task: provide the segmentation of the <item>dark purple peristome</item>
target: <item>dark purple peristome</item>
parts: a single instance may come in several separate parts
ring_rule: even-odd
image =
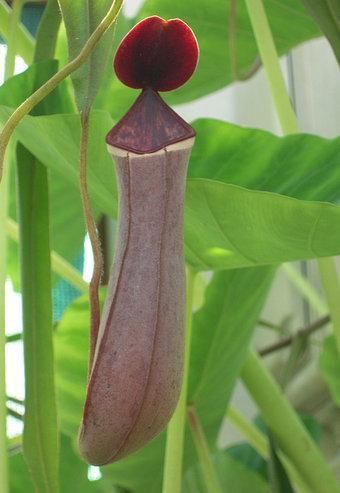
[[[106,140],[107,144],[131,152],[138,154],[152,153],[172,144],[194,137],[195,133],[194,129],[187,123],[165,103],[158,93],[151,89],[144,89],[128,112],[108,134]]]
[[[189,27],[178,19],[168,22],[154,17],[137,25],[124,39],[117,53],[115,67],[118,74],[122,75],[121,66],[125,54],[130,68],[134,66],[134,78],[139,72],[130,56],[137,53],[135,43],[147,40],[146,46],[152,46],[152,36],[157,35],[155,50],[149,61],[150,78],[133,106],[107,136],[108,148],[115,162],[119,193],[119,213],[115,255],[97,339],[91,343],[95,350],[90,372],[82,422],[79,434],[79,449],[85,460],[93,465],[104,465],[120,459],[141,448],[165,427],[175,409],[181,389],[184,347],[185,278],[183,252],[183,214],[186,171],[195,133],[193,129],[162,100],[155,90],[165,87],[166,72],[159,56],[162,50],[170,55],[170,45],[180,52],[182,39],[184,52],[195,39]],[[181,63],[178,57],[179,68],[177,82],[187,80],[194,68],[193,64]],[[150,61],[155,60],[161,69],[158,79]],[[169,80],[173,89],[176,72],[175,67],[171,65],[173,73]],[[139,74],[146,80],[144,68]],[[127,51],[132,46],[135,51]]]

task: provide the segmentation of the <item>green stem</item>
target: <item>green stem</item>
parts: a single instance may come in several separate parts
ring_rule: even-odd
[[[319,316],[323,316],[328,310],[327,304],[323,300],[315,289],[305,277],[295,268],[291,264],[285,263],[281,267],[284,272],[288,278],[295,286],[308,303],[312,306],[315,311]]]
[[[7,407],[7,414],[12,417],[20,421],[23,421],[24,418],[23,415],[14,410],[9,407]]]
[[[14,74],[15,66],[15,59],[17,52],[17,27],[20,23],[21,18],[22,10],[25,0],[13,0],[12,5],[12,11],[10,17],[9,24],[10,22],[9,31],[9,35],[7,39],[7,50],[5,66],[5,81],[9,78]]]
[[[6,384],[5,345],[6,341],[5,330],[5,297],[6,275],[7,245],[7,241],[6,234],[1,233],[0,236],[0,491],[4,493],[8,492],[7,452],[6,413]],[[8,206],[8,187],[7,170],[4,175],[2,183],[0,183],[0,231],[4,232]]]
[[[211,456],[204,432],[193,405],[188,405],[187,411],[188,415],[188,419],[200,464],[208,493],[222,493],[222,491]]]
[[[329,309],[334,334],[337,346],[338,352],[340,355],[340,283],[337,274],[335,261],[332,257],[318,258],[318,265],[321,279]]]
[[[21,56],[28,66],[32,62],[34,51],[35,42],[33,37],[31,35],[22,24],[17,24],[17,54]],[[11,9],[4,0],[0,0],[0,32],[4,38],[8,40],[10,35],[10,23]]]
[[[186,321],[185,352],[183,382],[181,393],[175,412],[171,419],[167,428],[167,438],[166,443],[162,493],[181,493],[183,450],[184,442],[188,385],[190,353],[192,318],[195,278],[195,272],[187,267],[186,309]]]
[[[241,373],[241,377],[246,387],[256,403],[261,413],[282,451],[297,470],[303,481],[313,493],[324,493],[327,484],[327,493],[340,493],[340,487],[319,449],[310,436],[276,382],[257,355],[253,351],[249,351],[245,360]]]
[[[256,40],[260,55],[268,81],[274,104],[276,108],[282,130],[285,135],[298,132],[298,127],[294,111],[292,107],[281,70],[278,56],[269,24],[264,8],[262,0],[245,0]]]
[[[6,396],[6,400],[19,405],[24,406],[24,401],[15,397],[7,395]]]
[[[238,410],[231,406],[229,406],[227,413],[226,418],[244,437],[251,446],[267,461],[270,455],[268,441],[266,436],[252,423],[245,418]],[[281,461],[284,465],[292,482],[297,486],[300,493],[310,493],[311,490],[305,485],[296,469],[294,467],[284,455],[279,451],[278,455],[279,455]]]
[[[7,146],[11,136],[19,123],[28,113],[67,77],[81,66],[85,62],[92,52],[98,42],[102,36],[116,19],[119,13],[123,0],[115,0],[106,15],[92,34],[78,55],[60,70],[21,104],[13,113],[4,126],[0,135],[0,182],[2,178],[4,158]]]
[[[7,236],[5,232],[5,228],[8,209],[9,179],[9,169],[5,174],[3,182],[0,185],[0,231],[2,231],[0,242],[0,490],[4,493],[8,493],[8,472],[7,455],[6,406],[6,371],[5,348],[6,341],[5,328],[5,296],[7,265]],[[13,8],[9,15],[9,24],[7,48],[7,53],[5,65],[5,81],[14,74],[18,25],[20,20],[23,0],[16,0],[13,4]]]
[[[12,335],[6,336],[6,341],[5,339],[6,344],[9,343],[18,342],[16,341],[22,340],[22,333],[17,333]]]
[[[77,269],[76,269],[66,260],[60,255],[56,252],[52,250],[51,253],[51,267],[53,271],[71,284],[82,292],[87,294],[88,290],[88,284],[83,278]],[[13,220],[7,217],[6,224],[6,232],[9,238],[17,242],[19,241],[19,229],[17,223]]]
[[[90,310],[90,340],[89,363],[89,372],[91,368],[96,345],[100,322],[100,309],[99,290],[103,267],[103,257],[100,242],[97,234],[96,223],[94,217],[88,192],[87,177],[87,152],[89,133],[89,121],[90,109],[81,112],[81,130],[80,149],[79,172],[79,178],[82,203],[86,226],[90,240],[93,254],[94,264],[93,272],[89,288]]]
[[[20,239],[21,284],[23,311],[23,339],[25,370],[25,408],[23,438],[23,453],[36,489],[40,493],[57,493],[59,477],[59,435],[54,372],[53,327],[50,239],[49,204],[49,183],[47,169],[22,144],[17,145],[17,180]],[[61,17],[56,16],[56,10],[49,8],[56,0],[50,0],[40,25],[38,39],[34,56],[34,62],[40,62],[44,56],[48,59],[54,57],[55,43],[51,42],[56,39]],[[34,114],[46,113],[48,107],[42,106],[35,108]],[[38,76],[33,84],[38,87]]]
[[[226,418],[246,439],[249,444],[264,458],[267,460],[269,457],[268,445],[268,441],[260,430],[233,407],[229,406],[227,413]]]
[[[12,438],[8,439],[7,444],[7,451],[9,456],[13,456],[17,454],[22,452],[22,435],[19,435]]]
[[[45,166],[38,162],[20,143],[17,149],[17,172],[20,238],[21,287],[23,306],[23,331],[25,374],[25,411],[23,441],[24,456],[32,476],[37,491],[41,493],[56,493],[58,489],[58,427],[54,380],[53,331],[49,231],[49,212],[48,179]]]

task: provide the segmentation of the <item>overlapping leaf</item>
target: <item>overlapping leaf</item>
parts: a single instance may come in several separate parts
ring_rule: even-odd
[[[271,491],[269,485],[260,475],[244,466],[243,464],[233,459],[227,454],[223,452],[217,452],[213,457],[213,463],[221,485],[222,491],[231,491],[234,493],[244,493],[248,491],[254,493],[268,493]],[[188,470],[185,475],[183,483],[183,493],[206,493],[206,488],[199,465],[197,464]]]
[[[108,11],[112,4],[112,0],[96,0],[96,2],[89,0],[73,0],[72,2],[65,0],[59,0],[67,33],[70,59],[75,58],[79,53],[90,36],[99,24]],[[80,111],[88,109],[91,105],[97,93],[108,59],[113,41],[113,35],[114,27],[113,25],[102,37],[88,59],[72,76],[77,104]]]

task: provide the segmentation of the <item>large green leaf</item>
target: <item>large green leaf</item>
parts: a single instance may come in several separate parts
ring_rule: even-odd
[[[243,464],[230,457],[227,453],[221,452],[216,452],[213,457],[213,463],[221,485],[223,492],[242,493],[248,492],[257,493],[270,493],[270,489],[269,485],[260,475],[244,466]],[[188,470],[184,477],[182,493],[206,493],[206,487],[201,473],[199,463]]]
[[[70,59],[75,58],[79,53],[90,36],[108,11],[112,4],[112,0],[97,0],[94,2],[91,0],[74,0],[71,2],[67,0],[59,0],[67,33]],[[88,109],[91,105],[97,93],[101,79],[105,69],[113,40],[113,36],[114,26],[111,26],[102,37],[86,62],[71,76],[74,86],[77,104],[80,111]]]
[[[340,202],[340,190],[338,185],[340,178],[339,158],[340,154],[340,138],[334,139],[327,139],[307,134],[301,134],[279,137],[265,131],[240,127],[229,123],[211,119],[201,119],[194,122],[194,127],[197,133],[196,141],[193,149],[189,171],[189,177],[196,178],[207,178],[243,186],[247,188],[279,193],[300,199],[329,201],[336,203]]]
[[[190,383],[190,398],[195,405],[212,448],[214,448],[216,438],[234,383],[239,371],[254,325],[270,284],[272,276],[272,268],[254,268],[223,272],[216,274],[206,293],[206,302],[194,317]],[[57,382],[62,430],[73,437],[77,435],[85,393],[87,366],[88,333],[87,329],[89,317],[88,302],[85,297],[75,302],[66,312],[59,326],[55,337]],[[162,471],[165,437],[163,433],[141,451],[113,465],[103,469],[103,473],[115,483],[120,484],[137,492],[159,493],[162,476]],[[186,436],[185,467],[193,464],[197,460],[189,429]],[[237,302],[239,310],[233,310]]]
[[[166,19],[179,17],[188,23],[196,34],[200,48],[200,59],[197,71],[189,82],[179,89],[166,94],[166,99],[173,104],[177,104],[187,102],[222,88],[233,81],[231,69],[228,36],[229,8],[229,1],[214,0],[209,2],[202,0],[146,0],[136,20],[144,18],[150,15],[158,15]],[[299,0],[265,0],[264,3],[279,54],[287,53],[291,48],[302,42],[320,35],[320,31]],[[237,42],[238,64],[240,72],[247,71],[253,63],[257,55],[257,49],[244,0],[238,0],[237,5]],[[123,114],[136,96],[136,91],[127,89],[116,79],[112,77],[110,86],[105,86],[107,93],[111,96],[102,101],[102,108],[108,109],[115,117]]]
[[[238,269],[215,273],[212,280],[206,290],[205,302],[201,309],[195,314],[193,319],[192,350],[190,362],[189,395],[189,400],[195,404],[197,412],[201,419],[211,447],[217,434],[219,424],[225,412],[234,384],[239,372],[260,310],[265,299],[275,271],[268,267],[256,267],[258,268]],[[209,416],[209,420],[204,417]]]
[[[339,208],[330,204],[302,201],[272,193],[248,190],[218,181],[198,179],[189,180],[186,199],[186,229],[185,241],[187,261],[200,270],[235,268],[279,263],[294,260],[340,254]],[[244,182],[251,187],[269,188],[294,195],[328,197],[337,200],[339,193],[334,183],[339,172],[335,162],[340,149],[340,139],[328,140],[308,135],[302,135],[280,138],[262,131],[243,129],[220,122],[198,121],[199,138],[190,167],[192,176],[203,175],[216,177],[220,180]],[[17,136],[29,150],[61,177],[78,186],[77,162],[79,135],[79,121],[76,115],[52,115],[41,117],[26,117],[18,128]],[[94,203],[102,212],[115,217],[117,202],[113,166],[104,144],[104,135],[113,123],[107,113],[96,111],[92,114],[89,151],[89,189]],[[204,152],[199,152],[206,138],[203,126],[210,128],[210,143]],[[219,145],[230,134],[230,140],[236,142],[232,152],[226,143]],[[225,162],[218,169],[218,163],[222,161],[220,149],[224,149]],[[238,175],[235,169],[235,153],[238,154]],[[321,183],[312,193],[316,179]],[[9,112],[1,108],[0,118]],[[309,178],[311,174],[317,177]]]
[[[320,27],[329,41],[331,45],[338,62],[340,64],[340,21],[339,4],[338,0],[328,0],[324,2],[320,2],[320,0],[301,0],[302,2]]]
[[[202,270],[211,270],[271,264],[277,264],[288,261],[335,255],[340,254],[340,207],[326,203],[304,201],[267,192],[252,191],[239,187],[211,180],[198,179],[188,181],[186,200],[185,235],[186,260],[196,268]]]

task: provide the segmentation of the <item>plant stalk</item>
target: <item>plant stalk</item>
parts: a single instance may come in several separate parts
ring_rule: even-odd
[[[270,455],[268,441],[265,435],[252,423],[245,418],[236,408],[229,406],[227,413],[226,418],[244,437],[251,446],[267,461]],[[311,491],[302,480],[298,472],[285,456],[284,456],[280,450],[278,454],[282,463],[283,463],[292,482],[297,486],[300,493],[310,493]]]
[[[245,0],[258,48],[270,88],[274,104],[276,108],[281,127],[284,135],[286,135],[299,132],[295,114],[290,101],[281,69],[277,52],[262,0]]]
[[[7,413],[6,404],[6,369],[5,348],[6,343],[5,302],[6,298],[5,294],[6,286],[7,264],[7,236],[5,230],[8,207],[9,183],[9,170],[4,174],[4,179],[0,186],[0,231],[2,231],[0,242],[0,491],[7,493],[9,488],[7,452],[7,441],[6,418]],[[5,81],[14,74],[16,50],[17,31],[17,27],[20,22],[23,0],[14,0],[12,10],[9,17],[9,25],[7,47],[7,52],[5,64]]]
[[[58,427],[54,380],[53,328],[49,232],[49,211],[48,180],[46,167],[40,163],[20,143],[17,148],[17,166],[18,204],[20,231],[20,253],[21,287],[23,307],[23,331],[25,376],[25,410],[23,440],[24,457],[38,493],[58,493]]]
[[[81,130],[80,153],[80,162],[79,166],[80,172],[80,188],[84,214],[86,225],[90,240],[94,259],[94,268],[89,288],[90,310],[91,323],[90,324],[90,340],[89,363],[89,373],[91,368],[94,355],[99,328],[100,320],[100,311],[99,290],[103,266],[103,259],[100,242],[97,233],[96,225],[91,206],[87,182],[87,149],[89,134],[89,116],[90,110],[85,110],[81,115]]]
[[[2,178],[5,152],[10,138],[20,121],[61,82],[67,77],[81,66],[88,58],[102,36],[116,19],[122,6],[123,0],[115,0],[106,15],[92,34],[78,55],[72,61],[67,64],[29,97],[15,110],[4,126],[0,136],[0,182]]]
[[[247,441],[263,458],[267,460],[269,456],[268,445],[268,441],[260,430],[252,423],[245,418],[237,409],[232,406],[229,406],[227,411],[226,418],[233,426],[235,428],[245,437]]]
[[[263,348],[258,351],[260,356],[265,356],[272,353],[276,351],[287,347],[294,343],[297,339],[301,338],[305,338],[311,335],[316,331],[325,327],[330,321],[330,317],[327,315],[313,322],[309,325],[294,332],[293,334],[280,339],[269,345]]]
[[[289,263],[284,263],[281,267],[284,272],[288,278],[294,285],[305,299],[313,308],[318,315],[319,316],[323,316],[328,310],[327,304],[325,303],[316,290],[304,276],[295,268]]]
[[[187,411],[188,415],[188,419],[200,464],[204,479],[207,490],[208,493],[222,493],[221,487],[211,456],[203,429],[193,405],[188,405]]]
[[[8,492],[7,452],[6,411],[6,376],[5,353],[6,336],[5,333],[5,299],[6,277],[7,243],[6,233],[0,235],[0,491],[4,493]],[[0,231],[4,232],[5,228],[8,205],[8,186],[7,169],[4,174],[3,180],[0,184]]]
[[[50,241],[49,186],[47,169],[20,142],[17,146],[17,177],[20,261],[22,301],[23,309],[23,338],[25,373],[25,406],[23,440],[23,454],[36,489],[41,493],[57,493],[59,489],[59,434],[54,374],[53,321],[51,267]],[[60,17],[51,6],[55,6],[56,0],[49,0],[47,7],[41,20],[33,59],[35,63],[54,57],[55,43],[60,23]],[[49,110],[42,106],[35,108],[34,114],[44,113]],[[39,85],[36,78],[34,85]]]
[[[242,380],[258,407],[282,451],[297,470],[303,481],[313,493],[324,493],[327,484],[327,493],[340,493],[340,487],[319,449],[310,436],[276,382],[255,352],[249,351],[246,357],[241,373]]]
[[[192,316],[194,295],[195,277],[195,272],[189,267],[187,268],[186,307],[186,324],[184,369],[182,389],[176,409],[167,427],[167,436],[166,443],[162,493],[180,493],[181,489],[182,475],[182,467],[184,447],[185,428],[186,416],[190,355]]]
[[[340,355],[340,283],[337,274],[335,260],[331,257],[326,257],[324,258],[319,258],[318,263],[319,271],[326,298],[329,309],[334,334],[339,355]]]

